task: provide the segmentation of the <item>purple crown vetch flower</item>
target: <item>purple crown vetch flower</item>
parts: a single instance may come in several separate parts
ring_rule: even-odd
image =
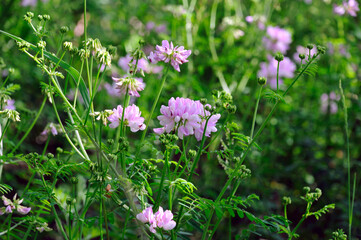
[[[141,117],[141,113],[139,110],[138,106],[134,105],[129,106],[125,108],[124,117],[124,126],[129,126],[132,132],[136,132],[140,130],[144,130],[146,126],[145,126],[143,117]],[[122,118],[123,108],[120,104],[115,108],[113,110],[113,114],[108,117],[108,119],[111,123],[108,127],[114,128],[118,127],[121,122]]]
[[[169,43],[167,40],[163,40],[162,42],[162,46],[157,45],[155,51],[150,53],[149,57],[148,57],[151,63],[156,63],[159,61],[163,61],[166,63],[170,62],[176,71],[180,72],[180,68],[179,65],[189,61],[186,59],[190,56],[191,52],[191,50],[185,50],[183,46],[178,46],[174,47],[172,41],[169,45]]]
[[[171,230],[176,226],[176,222],[173,219],[173,215],[171,211],[169,210],[164,211],[162,207],[159,207],[159,209],[154,215],[153,212],[152,207],[148,207],[136,216],[136,218],[140,221],[144,223],[149,223],[150,225],[150,230],[152,233],[156,233],[156,228],[162,228],[165,230]]]
[[[210,117],[208,121],[205,136],[209,137],[211,132],[215,132],[218,130],[215,126],[217,122],[221,115],[217,114],[211,116],[209,111],[205,110],[205,106],[198,101],[194,101],[190,99],[186,98],[181,98],[177,97],[176,99],[172,98],[169,101],[167,106],[162,105],[160,112],[163,114],[157,117],[163,127],[154,129],[154,133],[161,134],[165,132],[169,133],[177,128],[177,134],[180,139],[183,139],[183,136],[195,135],[196,138],[199,142],[202,138],[205,127],[206,119]]]
[[[4,196],[2,196],[3,204],[4,202],[5,207],[0,208],[0,215],[2,215],[5,213],[12,213],[15,208],[19,214],[25,215],[29,213],[31,209],[30,207],[27,207],[20,205],[23,201],[23,199],[17,199],[17,194],[15,194],[12,201]]]

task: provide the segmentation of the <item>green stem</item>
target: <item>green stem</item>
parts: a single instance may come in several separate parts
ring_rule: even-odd
[[[250,136],[252,140],[253,136],[255,125],[256,118],[259,104],[260,99],[263,87],[263,84],[260,88],[256,104],[255,110],[254,112],[252,124],[251,134]]]
[[[12,219],[12,212],[10,215],[7,231],[7,239],[10,240],[10,230]]]
[[[280,61],[277,61],[277,94],[279,90],[279,69]]]
[[[17,144],[12,150],[10,154],[14,153],[26,138],[34,126],[38,119],[44,107],[46,102],[47,96],[44,96],[44,98],[41,106],[37,113],[36,117],[35,118],[29,127],[26,132],[21,139]]]
[[[168,155],[169,157],[168,148],[165,152],[165,164],[166,168],[163,168],[160,184],[159,185],[157,197],[154,205],[154,209],[158,209],[159,205],[160,205],[161,195],[163,187],[165,177],[168,166]]]
[[[138,148],[137,152],[136,157],[139,155],[141,147],[142,147],[149,125],[151,119],[154,111],[156,107],[160,96],[163,88],[164,86],[165,81],[167,77],[170,66],[169,64],[166,68],[165,72],[162,79],[160,87],[156,96],[156,98],[154,102],[153,103],[149,117],[147,119],[146,123],[146,127],[144,131],[143,132],[140,142],[138,146]]]

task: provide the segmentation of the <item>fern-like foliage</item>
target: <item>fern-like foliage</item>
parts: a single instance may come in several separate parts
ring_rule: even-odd
[[[12,187],[6,184],[0,183],[0,194],[3,195],[8,193],[12,191]]]

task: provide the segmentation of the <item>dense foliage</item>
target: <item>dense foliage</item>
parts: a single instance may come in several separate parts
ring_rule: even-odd
[[[359,143],[361,139],[360,58],[361,25],[357,0],[245,0],[122,1],[100,0],[2,0],[0,6],[0,193],[0,239],[296,239],[361,239],[360,164],[361,149]]]

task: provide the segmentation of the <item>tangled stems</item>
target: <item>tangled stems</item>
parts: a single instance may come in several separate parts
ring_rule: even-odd
[[[240,167],[244,161],[248,154],[255,141],[259,136],[271,118],[278,105],[281,101],[277,98],[276,102],[268,115],[256,133],[254,137],[248,145],[239,163],[229,178],[219,194],[216,200],[215,201],[215,205],[217,205],[220,201],[228,188],[229,187],[236,176]],[[282,95],[283,98],[295,83],[303,74],[314,60],[317,58],[320,53],[315,54],[311,59],[297,76],[286,90]],[[215,210],[216,209],[212,208],[202,236],[202,240],[207,239],[208,239],[208,229],[210,225],[210,224]],[[237,191],[239,184],[236,184],[236,187],[231,191],[234,193]]]

